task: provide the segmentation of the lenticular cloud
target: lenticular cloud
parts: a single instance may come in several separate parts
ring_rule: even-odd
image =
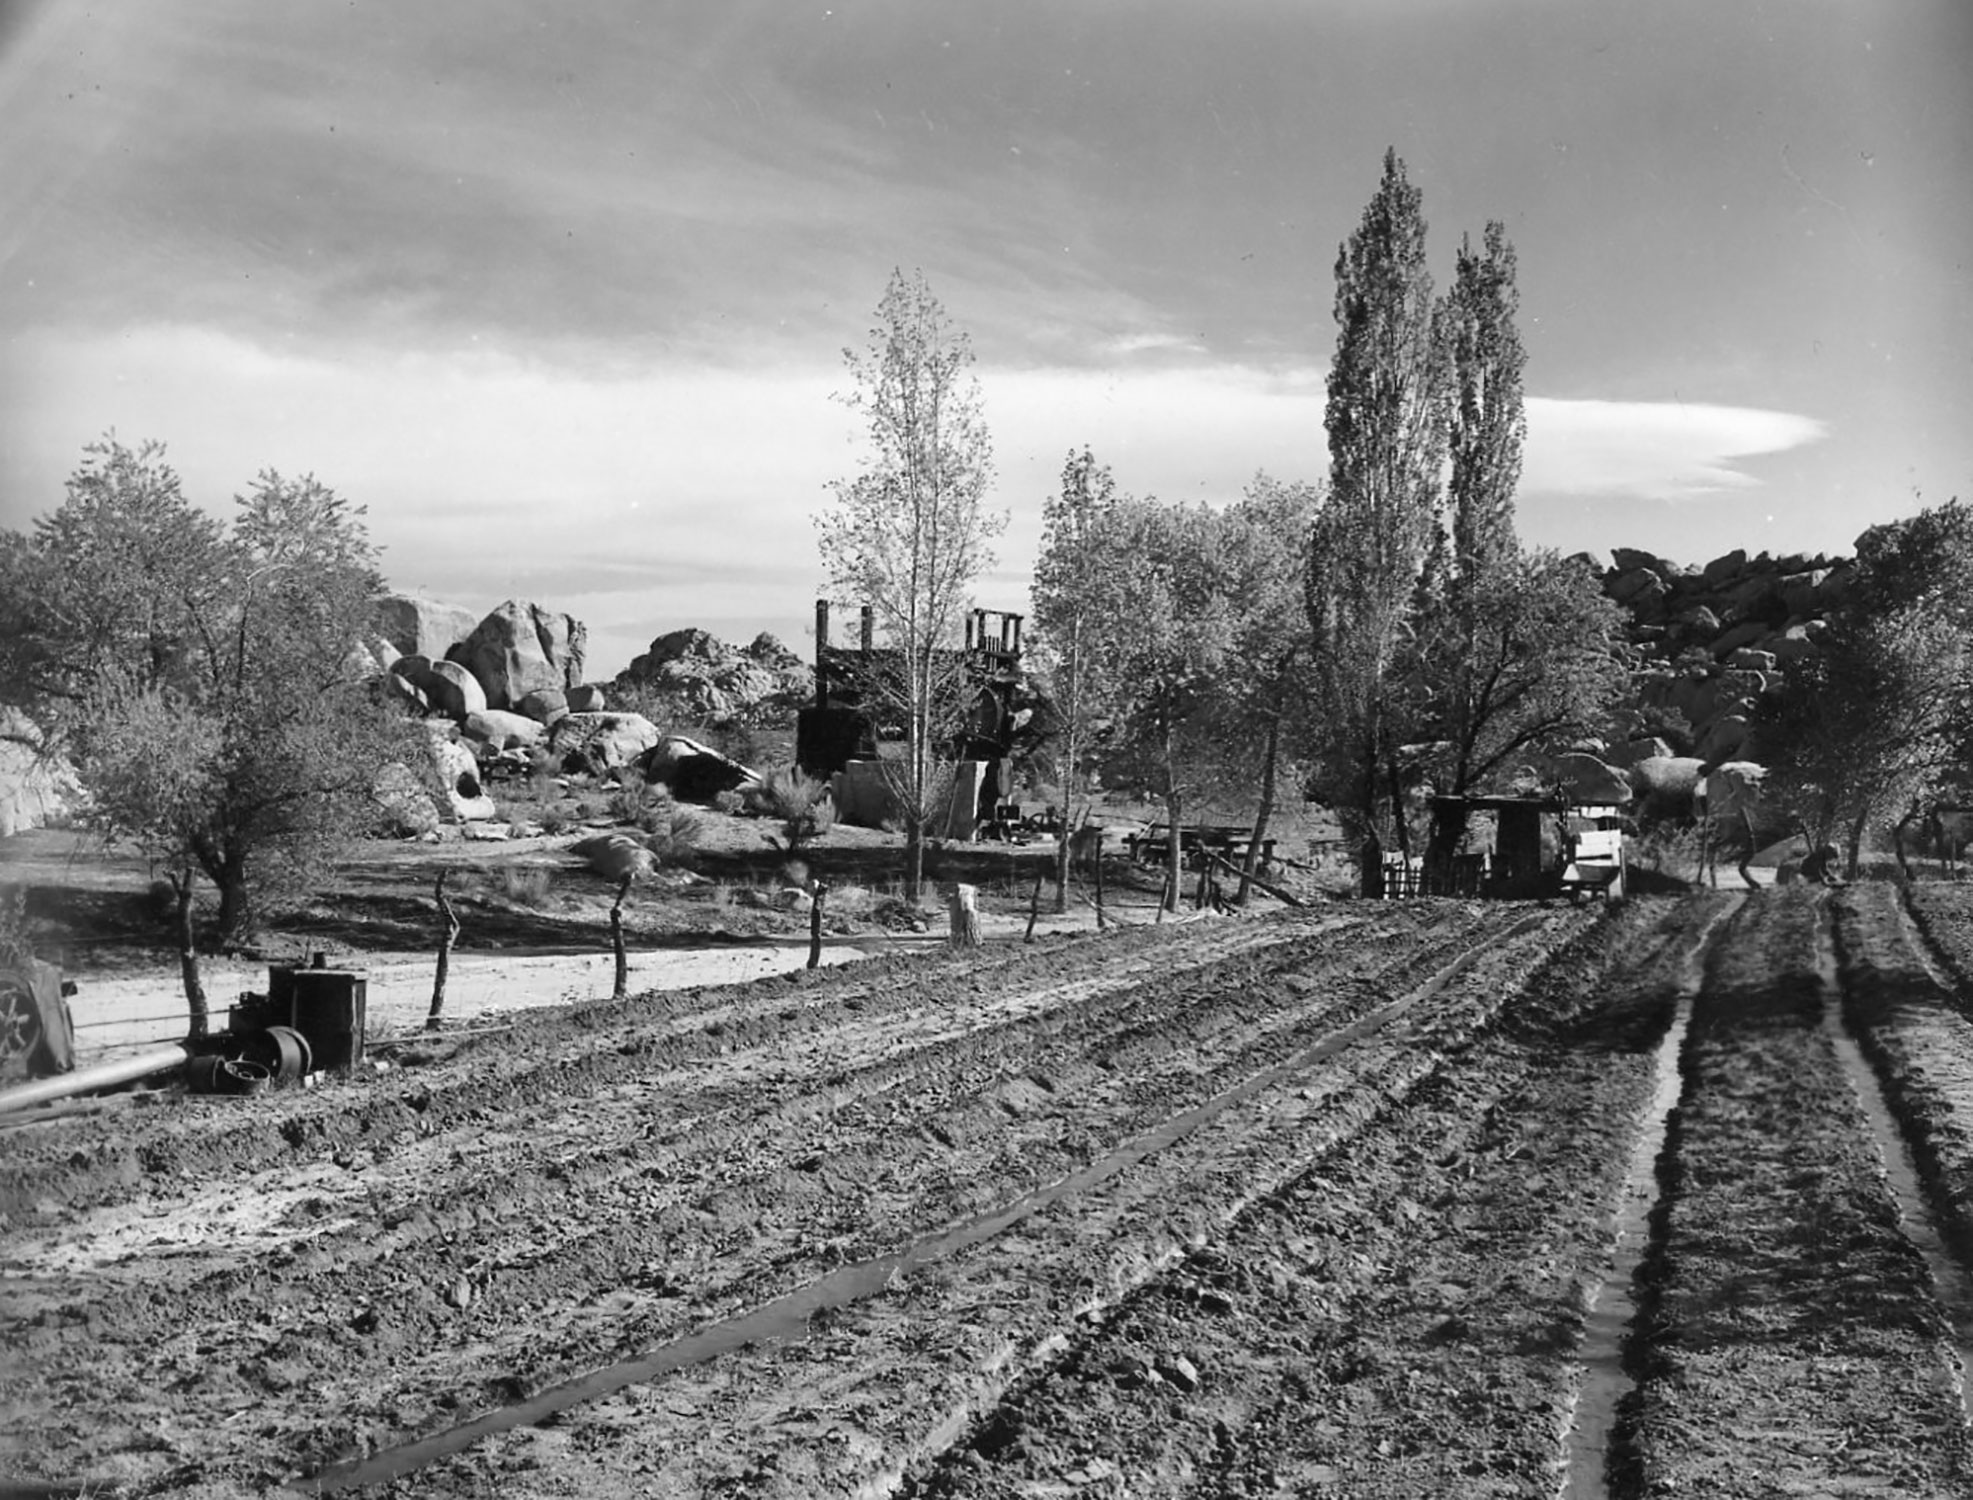
[[[1759,483],[1735,461],[1801,447],[1828,435],[1824,423],[1800,414],[1752,408],[1677,403],[1528,398],[1528,434],[1523,484],[1528,491],[1628,495],[1660,501],[1694,500]]]

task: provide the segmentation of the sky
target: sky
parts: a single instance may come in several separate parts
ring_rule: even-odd
[[[0,528],[49,512],[92,439],[162,440],[191,497],[222,515],[262,470],[314,476],[366,510],[393,585],[477,608],[528,598],[588,623],[591,675],[608,677],[658,633],[692,624],[737,641],[769,629],[803,651],[824,579],[811,519],[863,459],[842,351],[862,344],[892,270],[920,271],[972,345],[1007,529],[977,602],[1022,611],[1043,508],[1069,452],[1088,446],[1128,493],[1226,504],[1255,478],[1324,478],[1323,385],[1334,343],[1333,266],[1395,148],[1423,197],[1434,276],[1445,285],[1461,238],[1499,218],[1517,250],[1530,430],[1517,514],[1525,541],[1568,551],[1629,546],[1696,563],[1732,549],[1845,553],[1863,528],[1973,490],[1973,17],[1966,0],[901,0],[420,0],[0,0]]]

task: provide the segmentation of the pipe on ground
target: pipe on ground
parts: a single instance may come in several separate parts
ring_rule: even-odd
[[[190,1051],[183,1042],[150,1049],[127,1058],[98,1064],[69,1073],[0,1091],[0,1114],[132,1082],[184,1065]]]

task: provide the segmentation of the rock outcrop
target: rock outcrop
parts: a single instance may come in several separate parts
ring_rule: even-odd
[[[549,747],[567,769],[600,772],[624,769],[641,761],[661,740],[659,729],[647,719],[635,713],[566,714],[550,731]]]
[[[1750,556],[1738,548],[1699,566],[1679,564],[1637,549],[1616,548],[1601,580],[1605,594],[1627,611],[1638,664],[1633,674],[1639,737],[1659,742],[1650,746],[1715,763],[1755,751],[1751,728],[1759,698],[1779,684],[1790,665],[1813,657],[1829,611],[1840,601],[1854,569],[1851,561],[1818,555]],[[1619,749],[1612,758],[1628,762],[1641,759],[1636,751]]]
[[[563,691],[582,682],[587,642],[586,627],[571,616],[547,610],[535,604],[509,599],[483,618],[468,636],[447,651],[447,658],[466,667],[486,691],[487,707],[505,709],[515,708],[531,692],[544,689]]]
[[[643,773],[647,781],[666,784],[680,800],[710,802],[724,791],[741,791],[761,784],[762,779],[756,771],[705,745],[684,736],[665,736],[649,751],[643,762]]]
[[[489,706],[486,692],[479,682],[464,666],[452,661],[433,661],[423,655],[408,655],[398,659],[391,667],[391,674],[413,687],[430,710],[462,723],[472,715],[485,712]]]
[[[382,768],[373,784],[372,793],[380,812],[379,821],[383,832],[392,837],[419,838],[435,833],[441,822],[439,812],[430,794],[416,773],[402,762],[390,762]]]
[[[478,760],[467,747],[452,738],[452,727],[434,722],[431,727],[432,753],[453,821],[463,823],[493,819],[497,811],[492,798],[483,791]]]
[[[589,870],[613,883],[629,878],[650,877],[655,867],[655,859],[650,849],[633,836],[619,831],[586,837],[569,846],[569,853],[581,859]]]
[[[452,647],[467,639],[479,622],[479,613],[463,606],[440,602],[409,593],[391,593],[377,601],[375,619],[377,633],[393,648],[393,656],[420,656],[435,661],[444,659]]]
[[[494,754],[511,749],[527,749],[544,742],[549,731],[538,721],[510,711],[488,709],[466,717],[461,729],[465,739],[474,745]]]
[[[814,697],[813,667],[765,632],[744,647],[734,647],[699,629],[681,629],[661,635],[611,684],[611,697],[620,700],[654,696],[666,701],[673,716],[722,723],[788,720]]]

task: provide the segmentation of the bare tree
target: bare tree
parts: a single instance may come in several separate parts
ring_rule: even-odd
[[[885,290],[866,349],[844,351],[854,388],[839,398],[866,423],[868,451],[861,473],[833,483],[834,504],[816,517],[822,559],[835,589],[871,606],[885,645],[884,664],[863,687],[879,722],[892,715],[902,733],[904,757],[894,783],[906,817],[905,899],[916,901],[922,884],[925,826],[940,808],[949,734],[970,707],[970,665],[960,646],[961,627],[973,583],[992,561],[990,546],[1006,519],[984,507],[994,470],[970,348],[920,274],[896,272]]]

